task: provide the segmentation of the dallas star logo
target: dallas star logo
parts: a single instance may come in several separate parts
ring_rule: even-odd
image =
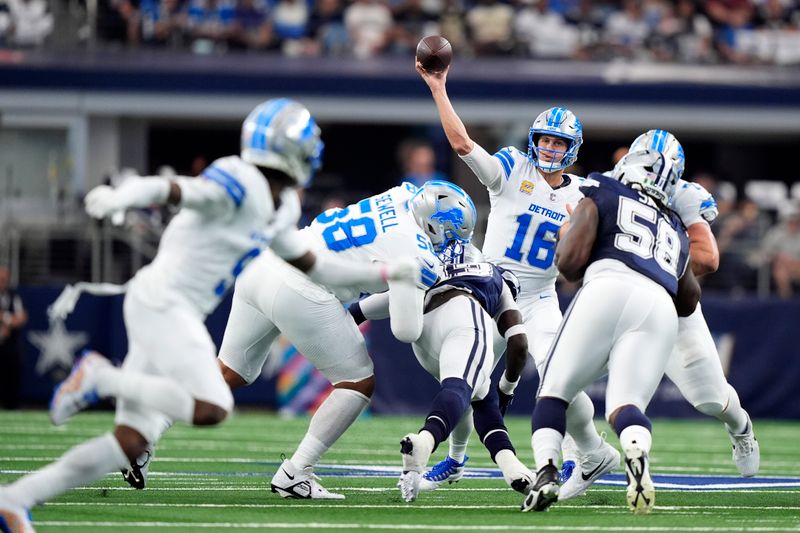
[[[35,369],[38,374],[42,375],[54,369],[69,369],[74,362],[76,350],[85,345],[88,340],[88,336],[85,332],[71,333],[65,328],[63,320],[56,320],[51,323],[48,331],[31,331],[28,335],[29,341],[40,350],[40,355]]]

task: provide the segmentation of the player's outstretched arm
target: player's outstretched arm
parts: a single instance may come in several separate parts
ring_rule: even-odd
[[[348,310],[353,317],[357,325],[359,325],[368,320],[381,320],[389,317],[389,307],[390,295],[388,291],[383,293],[373,294],[361,300],[350,305]]]
[[[555,263],[561,274],[569,281],[573,282],[578,281],[582,278],[596,238],[599,219],[597,206],[591,198],[583,198],[572,214],[569,227],[557,246],[556,251]]]
[[[695,311],[696,307],[699,302],[701,294],[701,290],[696,278],[691,268],[687,268],[683,276],[679,279],[677,296],[674,299],[676,310],[680,317],[686,317],[690,315]]]
[[[181,190],[176,182],[160,177],[129,177],[119,186],[115,188],[105,185],[98,186],[91,190],[85,197],[85,207],[88,214],[95,218],[101,219],[124,211],[131,208],[141,208],[169,203],[178,204],[181,199]]]
[[[402,342],[411,343],[415,341],[420,337],[423,327],[423,314],[425,290],[411,284],[389,281],[389,296],[390,300],[389,309],[391,330],[395,337]]]
[[[708,223],[704,221],[689,225],[687,229],[690,243],[691,270],[697,278],[707,274],[715,272],[719,267],[719,261],[720,259],[718,246],[716,240]]]

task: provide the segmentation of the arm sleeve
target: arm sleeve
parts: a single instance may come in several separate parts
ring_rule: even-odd
[[[493,156],[475,142],[473,150],[468,154],[460,157],[469,167],[478,178],[487,188],[492,194],[498,194],[501,190],[504,182],[507,178],[511,170],[509,161],[514,161],[510,156],[502,151],[497,154],[505,154]]]
[[[389,317],[390,292],[385,292],[371,295],[355,303],[350,306],[350,311],[356,320],[356,324],[360,324],[367,320],[377,320],[384,319]]]
[[[402,342],[412,343],[420,337],[423,327],[423,312],[425,292],[417,287],[406,283],[389,281],[389,310],[391,330],[396,338]]]
[[[316,258],[312,267],[306,273],[312,281],[328,286],[343,287],[358,287],[377,284],[384,280],[386,275],[386,265],[377,263],[362,263],[344,260],[325,254],[315,254]]]
[[[241,199],[237,202],[232,194],[232,189],[227,189],[215,181],[206,178],[204,174],[196,178],[180,177],[174,179],[181,191],[180,206],[206,214],[221,215],[236,208],[241,203]]]
[[[290,227],[274,236],[270,243],[270,247],[275,254],[285,260],[291,260],[298,259],[306,253],[310,251],[310,247],[303,233],[293,226]],[[316,260],[319,262],[319,255]]]

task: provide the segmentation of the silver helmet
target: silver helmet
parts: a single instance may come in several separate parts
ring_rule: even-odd
[[[578,151],[583,142],[582,133],[582,124],[575,114],[566,108],[558,107],[553,107],[541,113],[534,121],[529,131],[528,141],[528,158],[532,160],[535,166],[546,172],[552,172],[569,167],[577,160]],[[537,145],[540,135],[549,135],[565,139],[568,143],[568,147],[560,161],[547,162],[540,160],[540,149]]]
[[[658,200],[665,205],[668,205],[674,193],[678,178],[671,161],[663,153],[653,150],[642,150],[634,152],[630,152],[619,161],[612,172],[612,177],[626,184],[632,185],[646,194]]]
[[[629,152],[645,150],[652,150],[660,152],[667,158],[671,160],[673,169],[679,180],[682,176],[685,168],[685,154],[682,146],[675,136],[666,130],[652,129],[638,136],[630,146]]]
[[[422,185],[409,201],[409,210],[419,226],[430,238],[435,253],[440,253],[453,242],[466,243],[470,241],[476,223],[477,215],[475,207],[472,200],[466,192],[458,186],[450,182],[441,180],[431,180]]]
[[[255,108],[243,122],[241,138],[241,158],[248,163],[281,171],[301,186],[307,186],[313,175],[320,167],[324,145],[320,137],[321,132],[310,112],[298,102],[285,98],[267,100]]]

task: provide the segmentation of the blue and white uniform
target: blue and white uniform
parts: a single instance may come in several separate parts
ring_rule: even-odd
[[[422,366],[440,382],[447,378],[463,378],[473,389],[473,401],[482,399],[488,394],[492,372],[502,351],[496,355],[493,345],[493,339],[496,329],[494,321],[507,310],[518,310],[511,291],[502,278],[500,269],[491,263],[480,263],[448,265],[440,281],[429,290],[426,296],[426,306],[436,295],[455,290],[463,292],[464,296],[454,297],[425,313],[423,332],[419,339],[412,344],[415,355]]]
[[[139,271],[129,283],[124,303],[124,314],[129,346],[122,370],[180,378],[180,382],[195,399],[206,401],[230,410],[233,406],[233,398],[216,362],[216,348],[204,324],[205,318],[216,306],[248,262],[258,255],[265,246],[272,245],[275,252],[293,257],[302,255],[304,248],[296,224],[300,214],[300,205],[296,191],[290,189],[283,192],[277,209],[266,180],[258,169],[235,155],[217,160],[197,178],[177,178],[181,191],[181,209],[166,228],[153,261]],[[116,424],[135,428],[151,442],[156,442],[167,423],[165,415],[122,397],[117,404]]]
[[[631,404],[644,411],[663,374],[664,367],[675,342],[678,321],[672,297],[677,292],[678,282],[688,265],[688,237],[679,216],[664,210],[651,198],[609,177],[595,172],[586,179],[580,190],[598,206],[599,222],[596,239],[581,288],[570,306],[545,364],[539,396],[559,398],[568,401],[604,373],[609,375],[606,400],[606,416],[622,405]]]
[[[265,253],[253,262],[237,283],[230,316],[220,351],[220,360],[251,384],[260,374],[274,339],[282,332],[333,384],[345,381],[357,382],[373,375],[373,364],[367,352],[364,338],[343,304],[355,299],[361,293],[385,292],[390,288],[386,281],[380,281],[370,285],[330,288],[314,282],[305,274],[270,253]],[[422,305],[425,291],[436,281],[438,274],[433,270],[438,263],[429,238],[419,227],[408,210],[407,203],[417,189],[412,184],[404,184],[341,209],[330,210],[319,215],[312,224],[298,233],[298,239],[320,258],[330,254],[354,262],[388,262],[405,257],[412,258],[432,268],[414,287],[399,288],[417,293],[419,310],[408,309],[409,315],[422,314]]]
[[[514,147],[505,147],[490,157],[478,144],[474,150],[462,158],[488,189],[491,209],[489,214],[486,235],[482,251],[487,260],[513,272],[520,281],[521,291],[517,302],[524,318],[531,353],[538,367],[542,364],[560,323],[561,315],[555,289],[558,272],[554,264],[556,236],[560,227],[568,220],[567,205],[575,207],[583,196],[579,190],[581,178],[564,173],[562,185],[552,188],[528,156]]]

